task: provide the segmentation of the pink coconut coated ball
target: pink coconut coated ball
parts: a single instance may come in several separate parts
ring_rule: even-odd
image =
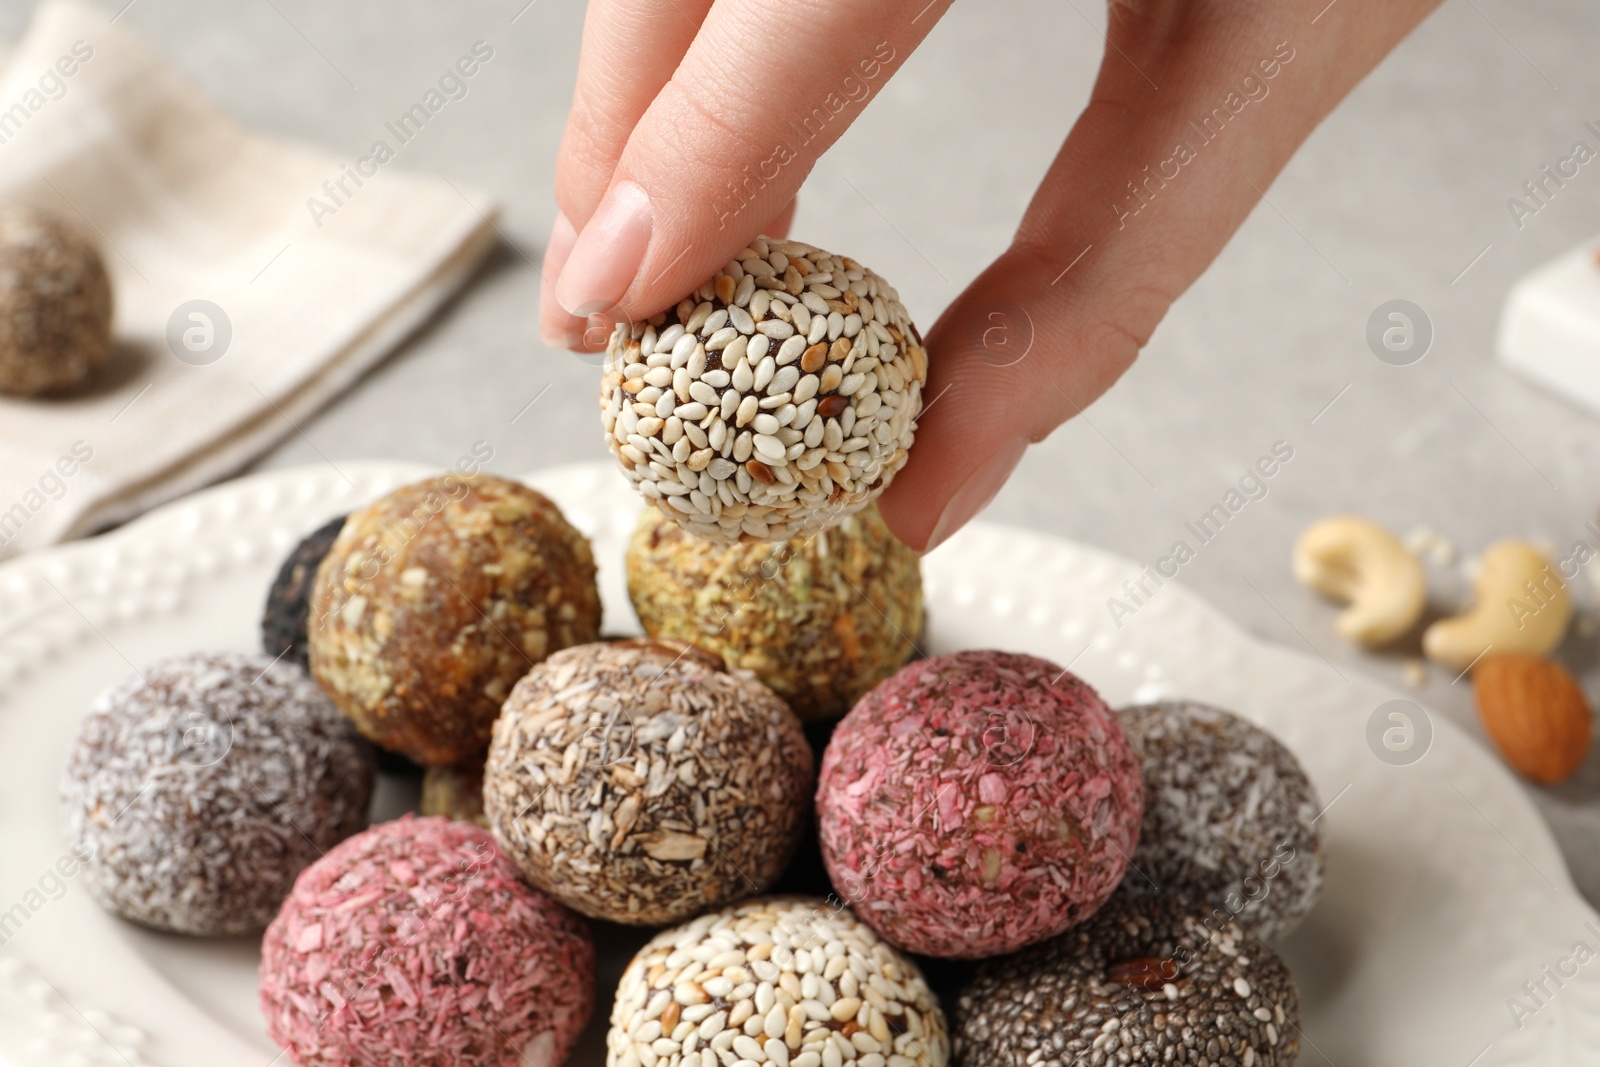
[[[823,757],[817,799],[818,828],[824,860],[834,887],[859,916],[892,943],[913,952],[938,957],[972,959],[1010,953],[1060,933],[1096,911],[1118,886],[1137,843],[1144,801],[1140,768],[1116,716],[1089,685],[1046,659],[996,651],[965,651],[910,664],[867,694],[840,723]]]
[[[302,1067],[391,1067],[395,1064],[490,1067],[553,1067],[564,1060],[593,1010],[594,948],[585,922],[524,882],[488,832],[464,822],[408,816],[350,837],[304,871],[263,939],[261,1001],[270,1036]]]

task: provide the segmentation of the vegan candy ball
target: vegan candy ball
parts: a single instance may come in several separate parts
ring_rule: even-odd
[[[949,1062],[949,1041],[944,1015],[917,967],[841,906],[813,897],[771,897],[736,905],[658,934],[634,958],[619,983],[607,1038],[608,1067],[751,1063],[808,1067],[840,1067],[844,1064],[891,1064],[895,1067],[942,1067]]]
[[[311,667],[316,678],[368,739],[426,765],[450,764],[482,756],[501,705],[519,677],[553,651],[597,638],[601,611],[591,546],[544,495],[518,483],[485,475],[467,477],[452,474],[402,488],[348,518],[317,574],[310,627]]]
[[[965,651],[913,663],[867,694],[839,725],[824,755],[817,794],[818,829],[825,863],[838,894],[888,940],[910,951],[937,957],[972,959],[1011,952],[1054,935],[1093,913],[1115,889],[1137,844],[1143,804],[1139,768],[1117,719],[1091,687],[1055,664],[1035,657],[994,651]]]
[[[306,536],[286,558],[269,590],[262,618],[262,648],[268,656],[279,657],[309,670],[309,649],[308,628],[312,591],[319,565],[329,552],[345,521],[345,516],[339,516]]]
[[[689,641],[722,656],[732,667],[748,670],[785,700],[804,721],[843,716],[860,696],[912,658],[924,621],[919,555],[894,538],[873,506],[831,527],[778,543],[719,544],[698,539],[654,509],[644,511],[626,554],[628,589],[646,633]]]
[[[77,732],[60,785],[63,821],[74,854],[90,854],[82,878],[91,895],[105,908],[126,918],[159,929],[208,937],[258,932],[271,920],[300,870],[365,824],[374,775],[372,751],[301,669],[256,654],[200,653],[162,660],[101,696]]]
[[[1323,879],[1323,856],[1316,822],[1321,806],[1313,786],[1293,754],[1266,731],[1229,712],[1195,702],[1175,701],[1123,708],[1118,714],[1143,768],[1145,803],[1140,842],[1121,891],[1130,894],[1168,892],[1226,910],[1262,939],[1277,940],[1296,928],[1317,900]]]
[[[1017,955],[985,962],[959,998],[955,1012],[956,1061],[986,1067],[1033,1067],[1037,1064],[1158,1067],[1174,1064],[1280,1067],[1295,1063],[1300,1043],[1298,995],[1289,971],[1272,950],[1236,925],[1216,925],[1208,908],[1168,897],[1117,898],[1079,927]]]
[[[68,391],[80,385],[109,361],[112,349],[113,298],[110,280],[98,251],[85,234],[55,214],[22,205],[0,205],[0,393],[28,397]]]
[[[485,772],[484,803],[496,839],[533,883],[585,915],[617,922],[648,925],[672,922],[771,886],[792,857],[805,823],[813,773],[812,755],[799,721],[777,696],[756,681],[728,672],[717,657],[678,642],[638,640],[588,645],[556,653],[518,682],[497,722]]]
[[[637,489],[662,512],[698,537],[714,541],[781,541],[823,528],[867,506],[903,466],[911,447],[927,375],[927,358],[919,335],[892,287],[860,264],[799,242],[760,237],[675,308],[642,323],[619,324],[610,339],[601,394],[602,421],[608,445]]]
[[[564,1060],[593,1010],[594,949],[584,921],[526,884],[482,829],[443,818],[406,818],[374,827],[346,841],[304,872],[262,941],[260,1001],[270,1036],[302,1067],[390,1067],[401,1063],[426,1067],[555,1067]]]

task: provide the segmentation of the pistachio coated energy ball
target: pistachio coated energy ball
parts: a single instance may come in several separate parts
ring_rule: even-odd
[[[721,655],[731,667],[748,670],[779,694],[804,721],[842,716],[863,694],[911,659],[924,622],[919,555],[893,537],[872,505],[832,526],[782,542],[723,544],[701,540],[653,509],[643,511],[626,556],[629,594],[645,631],[651,635],[685,640]]]
[[[426,765],[451,764],[482,756],[494,721],[515,681],[553,651],[597,638],[601,610],[591,546],[549,499],[522,484],[491,476],[450,474],[400,489],[348,517],[316,576],[309,633],[311,671],[346,715],[374,742]]]
[[[698,537],[714,541],[783,541],[828,526],[861,509],[885,489],[904,464],[912,443],[928,372],[921,338],[892,286],[856,262],[798,242],[759,237],[676,307],[643,322],[618,324],[609,342],[601,395],[602,423],[609,446],[634,485],[654,506]]]

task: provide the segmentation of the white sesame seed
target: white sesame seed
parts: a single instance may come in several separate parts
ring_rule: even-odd
[[[782,340],[794,334],[794,327],[788,323],[781,320],[768,318],[755,326],[759,331],[769,337]]]
[[[780,428],[780,423],[772,414],[762,413],[756,415],[750,424],[757,434],[768,435],[775,435]]]
[[[758,392],[764,392],[771,381],[775,378],[777,367],[775,359],[769,355],[762,360],[755,370],[753,388]]]

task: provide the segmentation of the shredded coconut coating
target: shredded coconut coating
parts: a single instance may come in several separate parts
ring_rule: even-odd
[[[734,906],[658,934],[633,959],[618,986],[607,1039],[607,1067],[705,1067],[712,1064],[770,1064],[776,1067],[841,1067],[847,1063],[870,1067],[942,1067],[949,1062],[949,1035],[940,1006],[915,964],[882,940],[840,904],[807,897],[771,897]]]
[[[314,531],[302,540],[284,561],[268,593],[262,617],[262,649],[270,657],[281,657],[309,670],[309,649],[308,628],[312,591],[318,568],[330,550],[346,519],[341,515]]]
[[[960,995],[954,1015],[956,1061],[976,1067],[1163,1067],[1279,1067],[1295,1063],[1300,1043],[1299,998],[1290,972],[1272,950],[1235,924],[1216,920],[1208,909],[1170,897],[1117,898],[1079,927],[1016,956],[986,962]]]
[[[669,923],[771,887],[793,855],[805,824],[814,762],[799,720],[776,695],[756,681],[728,672],[717,657],[678,642],[644,639],[582,646],[555,654],[517,683],[496,726],[485,772],[484,803],[494,835],[532,883],[586,915],[639,926]]]
[[[718,544],[696,538],[655,510],[644,511],[626,555],[628,586],[633,605],[647,634],[689,641],[722,656],[733,667],[749,671],[780,695],[805,722],[842,716],[868,690],[910,660],[925,621],[919,555],[893,537],[873,505],[831,527],[779,543]]]
[[[426,768],[422,778],[419,808],[423,815],[435,815],[475,824],[486,829],[489,825],[483,803],[483,765],[480,760],[461,764]]]
[[[495,477],[447,475],[401,489],[349,517],[317,575],[310,628],[312,673],[368,739],[428,766],[455,763],[482,755],[501,705],[518,678],[553,651],[597,638],[601,611],[594,560],[588,542],[546,497],[520,484]]]
[[[964,651],[911,664],[864,697],[837,728],[823,758],[817,797],[818,828],[824,859],[835,888],[884,937],[907,950],[936,957],[971,959],[1011,952],[1058,933],[1094,912],[1115,889],[1137,844],[1143,795],[1137,764],[1115,716],[1090,686],[1053,663],[1032,656],[992,651]]]
[[[796,241],[758,237],[714,276],[670,310],[641,323],[619,323],[610,338],[601,392],[602,425],[606,440],[628,478],[649,502],[698,537],[719,542],[785,540],[825,527],[869,504],[903,467],[914,438],[928,367],[922,340],[893,287],[859,263]]]
[[[1322,807],[1313,786],[1294,755],[1268,732],[1226,711],[1195,702],[1175,701],[1126,708],[1118,712],[1133,748],[1141,759],[1146,797],[1140,844],[1121,888],[1124,894],[1169,893],[1228,910],[1256,935],[1273,942],[1293,931],[1315,905],[1323,880],[1324,858],[1315,821]]]
[[[110,360],[112,349],[113,297],[110,280],[98,250],[82,231],[54,214],[18,204],[0,206],[0,394],[32,396],[68,391],[83,383]]]
[[[263,940],[260,997],[270,1036],[303,1067],[557,1067],[564,1060],[593,1010],[595,951],[585,922],[526,884],[483,829],[444,819],[407,817],[377,826],[345,842],[304,872]]]
[[[365,826],[374,775],[372,751],[301,669],[254,654],[200,653],[161,660],[98,698],[69,750],[61,786],[63,826],[74,851],[93,853],[83,873],[88,892],[105,908],[133,921],[167,931],[204,936],[227,936],[259,931],[272,919],[299,871],[336,843]]]

